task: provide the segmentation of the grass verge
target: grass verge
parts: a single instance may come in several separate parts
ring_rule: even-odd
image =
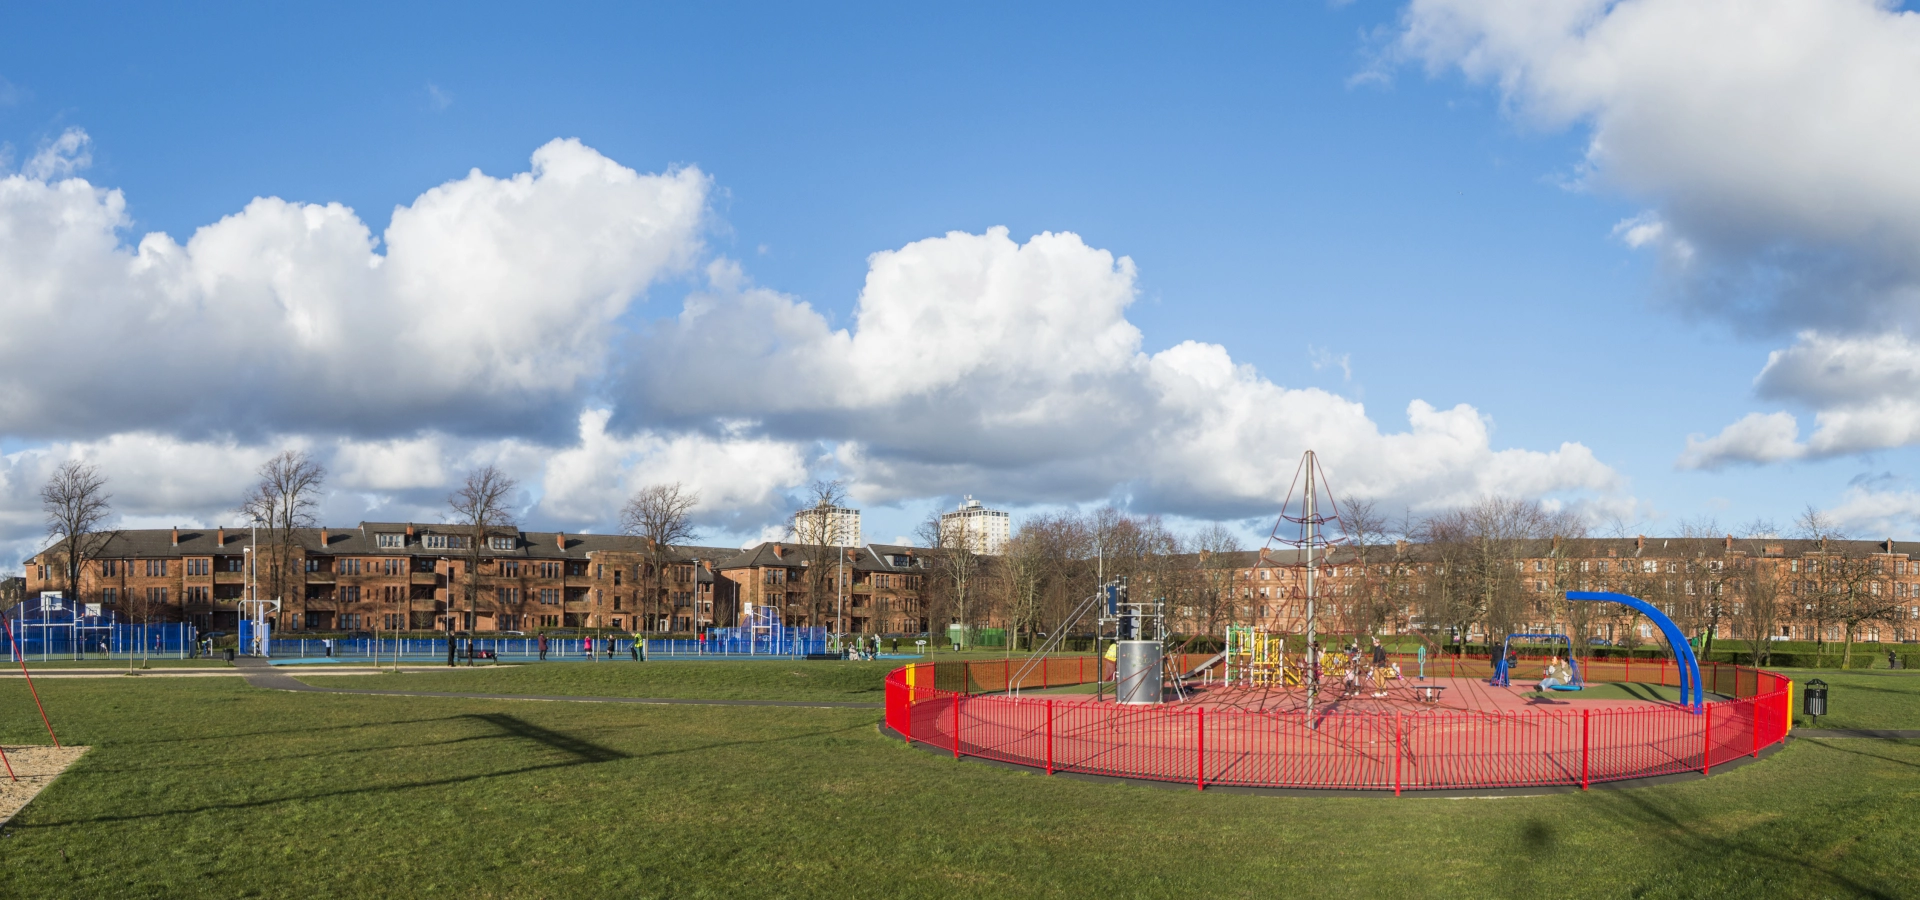
[[[1278,798],[1089,783],[948,760],[881,737],[870,711],[610,706],[301,694],[253,690],[235,678],[60,683],[42,688],[66,740],[95,748],[28,808],[0,840],[0,895],[30,897],[373,896],[894,897],[1270,896],[1305,891],[1316,897],[1519,897],[1916,896],[1920,849],[1911,839],[1913,797],[1920,793],[1920,742],[1799,740],[1771,759],[1698,782],[1643,789],[1483,801],[1422,798]],[[33,741],[23,715],[8,716],[0,740]],[[24,687],[0,683],[0,709],[23,709]]]

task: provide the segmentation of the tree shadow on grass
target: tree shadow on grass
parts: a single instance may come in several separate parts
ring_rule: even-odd
[[[228,803],[213,803],[187,808],[46,822],[12,822],[10,829],[47,829],[75,825],[140,821],[173,816],[274,807],[282,804],[460,785],[543,771],[622,760],[658,758],[744,746],[769,745],[856,731],[870,727],[867,723],[764,739],[711,742],[707,744],[635,754],[612,749],[503,714],[467,714],[448,719],[472,719],[493,726],[497,733],[460,739],[509,739],[530,742],[568,754],[567,760],[399,784],[377,785]]]
[[[1717,837],[1701,833],[1693,822],[1702,816],[1678,796],[1651,788],[1595,791],[1587,797],[1598,809],[1624,822],[1657,828],[1666,840],[1704,860],[1715,860],[1735,856],[1780,867],[1817,873],[1829,882],[1858,896],[1891,899],[1896,895],[1858,881],[1812,855],[1794,854],[1750,839]]]
[[[1837,741],[1811,738],[1798,738],[1823,748],[1838,752],[1875,759],[1912,768],[1920,768],[1920,763],[1853,749],[1861,744],[1862,738],[1842,738]]]

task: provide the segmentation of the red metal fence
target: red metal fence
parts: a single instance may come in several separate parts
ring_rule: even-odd
[[[1620,708],[1501,711],[1426,710],[1390,713],[1251,711],[1175,704],[1127,706],[1076,698],[1005,695],[1022,665],[1021,660],[911,665],[889,674],[886,690],[886,722],[904,737],[962,755],[1000,760],[1056,772],[1074,772],[1206,785],[1387,790],[1454,789],[1578,785],[1696,771],[1702,772],[1784,740],[1791,722],[1791,681],[1783,675],[1740,666],[1707,664],[1702,671],[1705,689],[1728,698],[1707,703],[1700,713],[1669,703]],[[1019,681],[1021,690],[1082,683],[1113,674],[1091,657],[1048,658]],[[1632,663],[1632,677],[1641,682],[1676,684],[1673,667],[1642,660]],[[1583,673],[1589,682],[1627,680],[1625,661],[1591,662]],[[1454,661],[1458,677],[1485,677],[1486,660]],[[1437,676],[1443,660],[1429,660],[1429,673]],[[1202,660],[1182,660],[1183,669]]]

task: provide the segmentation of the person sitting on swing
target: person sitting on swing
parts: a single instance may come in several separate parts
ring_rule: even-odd
[[[1562,664],[1560,659],[1556,654],[1544,668],[1542,678],[1537,689],[1542,692],[1567,685],[1571,682],[1571,671]]]

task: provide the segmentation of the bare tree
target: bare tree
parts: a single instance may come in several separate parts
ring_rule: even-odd
[[[239,507],[239,513],[265,530],[267,540],[253,550],[257,557],[255,564],[265,575],[267,593],[290,610],[289,594],[295,587],[304,585],[304,579],[296,569],[296,537],[298,529],[316,525],[314,513],[325,481],[326,470],[304,451],[287,450],[269,459],[258,469],[259,482]]]
[[[68,602],[79,604],[83,599],[80,594],[81,578],[85,564],[106,541],[96,530],[110,515],[110,495],[106,493],[106,478],[92,465],[70,460],[59,467],[39,491],[49,535],[57,544]]]
[[[807,625],[818,626],[830,620],[833,604],[842,587],[837,580],[845,567],[836,563],[838,555],[853,542],[851,511],[846,508],[847,499],[844,484],[837,480],[815,480],[808,488],[808,504],[795,512],[789,520],[789,535],[803,557],[803,576],[809,610]]]
[[[1548,509],[1539,502],[1490,497],[1463,508],[1431,517],[1423,528],[1437,558],[1438,590],[1429,599],[1429,617],[1446,623],[1462,635],[1461,652],[1465,649],[1464,635],[1479,623],[1491,641],[1493,634],[1507,632],[1538,605],[1538,596],[1530,603],[1520,567],[1534,544],[1556,535],[1581,533],[1585,528],[1576,514]]]
[[[1762,547],[1740,563],[1738,575],[1736,600],[1733,607],[1733,617],[1739,633],[1749,642],[1751,661],[1754,666],[1767,666],[1774,631],[1783,611],[1782,587],[1779,561],[1766,558]]]
[[[1830,514],[1822,511],[1812,504],[1807,504],[1803,511],[1796,517],[1794,522],[1796,535],[1802,539],[1822,542],[1844,540],[1847,536]]]
[[[931,551],[926,564],[930,571],[925,583],[929,587],[934,598],[950,609],[950,617],[961,626],[963,645],[970,646],[972,639],[972,625],[977,612],[972,606],[985,567],[977,534],[968,528],[945,525],[942,521],[941,510],[935,509],[919,528],[919,538]]]
[[[453,523],[463,531],[464,569],[460,576],[460,589],[467,606],[468,627],[473,629],[480,584],[480,568],[483,555],[489,551],[490,539],[496,531],[516,528],[509,503],[519,484],[491,463],[468,473],[459,489],[449,495],[447,502]]]
[[[699,494],[676,481],[643,487],[628,500],[622,511],[622,529],[625,534],[646,539],[650,571],[646,573],[647,609],[655,630],[668,630],[660,626],[666,570],[674,546],[691,541],[696,533],[691,516],[699,503]]]
[[[1019,637],[1024,632],[1036,632],[1041,599],[1051,567],[1045,533],[1036,527],[1024,526],[1007,544],[1004,551],[1005,585],[1010,594],[1008,606],[1010,631],[1009,650],[1018,650]]]
[[[1224,625],[1235,624],[1238,620],[1237,582],[1240,571],[1237,564],[1244,549],[1236,535],[1229,529],[1217,522],[1201,529],[1191,540],[1196,553],[1200,579],[1199,605],[1204,619],[1204,629],[1209,635],[1219,633]]]

